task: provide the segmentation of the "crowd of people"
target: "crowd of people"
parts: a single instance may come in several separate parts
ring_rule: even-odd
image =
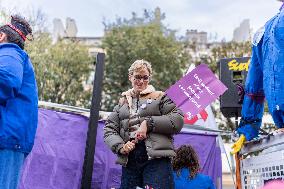
[[[128,77],[133,87],[127,91],[123,92],[118,105],[114,108],[114,112],[109,116],[104,129],[104,140],[113,152],[117,154],[118,158],[117,162],[122,165],[121,189],[129,189],[139,187],[145,187],[159,189],[182,188],[182,182],[186,182],[186,177],[189,181],[193,181],[193,186],[197,184],[196,180],[208,178],[199,174],[198,159],[192,147],[188,146],[184,146],[178,150],[177,157],[173,144],[173,135],[179,133],[183,126],[183,113],[176,106],[171,99],[166,96],[164,92],[155,90],[153,86],[149,84],[153,71],[150,63],[144,60],[138,60],[133,63],[129,69]],[[37,86],[33,67],[28,55],[24,50],[25,41],[32,38],[32,30],[28,22],[23,18],[17,15],[11,17],[11,22],[0,27],[0,113],[0,188],[7,189],[16,189],[20,178],[20,171],[25,159],[32,149],[34,142],[38,116],[38,97]],[[176,161],[182,159],[187,154],[182,152],[184,151],[195,155],[186,157],[189,162],[182,162]],[[191,161],[197,162],[196,166],[191,165]],[[171,160],[175,157],[174,167]]]

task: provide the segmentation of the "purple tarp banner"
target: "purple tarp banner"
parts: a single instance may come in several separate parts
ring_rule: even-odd
[[[183,112],[187,115],[189,119],[196,115],[227,90],[227,88],[213,73],[206,64],[201,64],[193,70],[178,81],[167,90],[166,93]]]
[[[35,144],[32,151],[27,158],[25,162],[20,183],[19,189],[79,189],[80,185],[87,133],[88,125],[88,118],[78,115],[53,111],[49,110],[39,109],[39,123],[36,135]],[[100,122],[98,127],[96,145],[92,185],[92,189],[102,189],[119,188],[121,172],[121,166],[115,164],[116,157],[107,147],[103,141],[103,132],[104,122]],[[215,183],[222,178],[221,157],[220,149],[216,144],[216,135],[206,135],[190,133],[179,133],[175,138],[175,145],[179,146],[182,144],[191,144],[198,152],[201,164],[202,172],[212,177]]]

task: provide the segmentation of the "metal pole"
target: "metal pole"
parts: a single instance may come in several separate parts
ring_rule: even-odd
[[[105,54],[103,53],[98,53],[96,59],[96,69],[94,78],[93,93],[91,106],[89,123],[88,124],[88,128],[86,144],[83,168],[82,172],[81,189],[90,189],[91,187],[92,175],[94,162],[94,158],[96,141],[97,130],[98,126],[99,114],[101,98],[102,88],[103,75],[104,69],[104,64]]]
[[[235,171],[236,179],[236,189],[241,189],[241,175],[240,168],[241,164],[240,159],[240,155],[238,151],[235,155],[235,160],[236,166],[234,167]],[[236,111],[235,114],[235,119],[236,129],[237,129],[239,122],[238,124],[238,120],[239,114],[238,116],[238,111]]]

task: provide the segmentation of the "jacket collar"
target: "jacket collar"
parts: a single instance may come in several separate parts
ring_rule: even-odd
[[[143,95],[151,93],[155,91],[155,89],[152,85],[148,85],[146,89],[141,92],[140,95]],[[132,96],[134,97],[135,95],[133,87],[132,89],[129,89],[129,90],[122,93],[121,95],[124,96]]]
[[[133,89],[129,89],[129,90],[122,93],[121,95],[125,97],[127,99],[128,107],[129,105],[130,115],[132,112],[131,113],[132,107],[131,109],[132,105],[132,101],[133,97],[135,97],[134,89],[132,88]],[[145,95],[151,93],[155,91],[155,89],[152,85],[148,85],[146,89],[141,92],[140,91],[140,95]]]

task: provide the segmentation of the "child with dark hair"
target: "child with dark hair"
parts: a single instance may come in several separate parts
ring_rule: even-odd
[[[215,187],[212,180],[209,176],[199,173],[200,167],[197,153],[195,151],[192,146],[188,145],[183,145],[177,149],[176,152],[176,156],[173,160],[174,179],[175,183],[175,188],[178,189],[215,189]]]
[[[16,189],[17,187],[20,175],[20,171],[25,158],[29,153],[33,147],[38,117],[38,93],[34,70],[28,55],[23,49],[27,36],[32,34],[32,29],[26,20],[21,17],[16,15],[11,17],[11,23],[9,23],[0,27],[0,189]]]

